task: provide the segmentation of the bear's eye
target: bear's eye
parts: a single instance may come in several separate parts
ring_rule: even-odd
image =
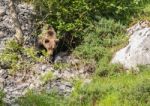
[[[49,43],[49,40],[47,39],[46,38],[45,43]]]

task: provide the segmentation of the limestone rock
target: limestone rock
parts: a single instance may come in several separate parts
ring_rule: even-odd
[[[138,69],[137,65],[150,65],[150,28],[146,27],[138,30],[134,30],[134,33],[130,36],[129,43],[128,45],[117,52],[112,60],[112,63],[116,63],[121,64],[125,67],[124,68],[130,69],[134,68],[132,69]]]
[[[5,8],[0,7],[0,16],[3,16],[5,13]]]

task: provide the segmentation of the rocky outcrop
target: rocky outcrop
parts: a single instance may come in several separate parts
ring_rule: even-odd
[[[14,24],[11,17],[8,5],[8,0],[0,0],[0,52],[4,47],[5,41],[6,41],[12,37],[15,33],[14,26]],[[25,39],[29,39],[29,35],[33,32],[33,24],[34,20],[33,19],[33,15],[35,15],[35,13],[33,9],[33,6],[28,4],[22,3],[24,4],[15,4],[19,20],[21,24],[21,27],[24,33]],[[29,42],[28,40],[27,42]]]
[[[85,63],[87,64],[83,64],[81,60],[77,59],[72,56],[57,55],[56,58],[55,64],[37,63],[30,63],[31,67],[27,68],[24,70],[16,72],[14,75],[9,74],[9,71],[11,70],[5,69],[0,69],[0,86],[3,90],[6,96],[3,99],[5,103],[10,104],[15,104],[16,100],[24,95],[29,91],[27,90],[33,90],[36,92],[42,91],[51,92],[55,90],[59,95],[63,95],[66,96],[70,94],[74,88],[71,81],[79,79],[81,79],[85,82],[82,83],[89,83],[91,74],[94,72],[95,68],[95,63],[91,64]],[[68,65],[62,67],[61,65],[65,65],[66,64]],[[62,64],[59,66],[54,66],[57,65],[60,64]]]
[[[130,69],[138,69],[138,66],[141,65],[150,65],[150,26],[149,28],[150,22],[146,21],[144,22],[140,22],[132,27],[128,29],[128,33],[130,36],[129,40],[129,44],[125,47],[117,52],[113,58],[112,61],[112,63],[115,63],[122,64],[125,68]]]

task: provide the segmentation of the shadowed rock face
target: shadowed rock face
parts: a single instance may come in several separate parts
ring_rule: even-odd
[[[134,69],[138,69],[137,66],[140,65],[150,65],[150,27],[145,27],[147,28],[138,29],[140,30],[135,30],[131,36],[130,35],[129,43],[128,45],[117,52],[112,60],[112,63],[117,63],[122,64],[125,68],[129,69],[133,68]],[[131,28],[133,28],[132,26]]]

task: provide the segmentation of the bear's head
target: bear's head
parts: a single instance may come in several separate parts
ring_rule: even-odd
[[[38,43],[39,41],[39,44],[43,45],[43,46],[47,51],[49,55],[52,55],[54,51],[54,50],[56,47],[59,40],[56,38],[56,34],[55,30],[51,27],[48,27],[48,30],[43,33],[42,34],[39,38]]]

